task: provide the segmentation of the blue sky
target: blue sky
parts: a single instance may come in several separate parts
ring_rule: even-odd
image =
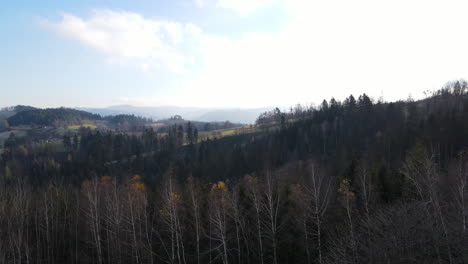
[[[26,1],[17,0],[3,2],[0,11],[0,32],[3,36],[0,45],[0,106],[24,104],[42,107],[71,106],[103,107],[116,104],[233,107],[289,106],[298,103],[316,103],[334,96],[341,100],[350,94],[367,93],[376,98],[382,95],[388,100],[404,99],[410,94],[419,98],[425,90],[437,89],[447,81],[466,77],[468,70],[468,39],[465,35],[468,25],[465,18],[468,5],[460,0],[435,1],[431,0],[395,1],[369,0],[166,0],[134,0]]]

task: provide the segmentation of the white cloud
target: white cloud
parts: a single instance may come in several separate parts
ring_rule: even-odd
[[[233,10],[241,14],[245,15],[250,14],[256,10],[260,8],[268,6],[277,1],[275,0],[218,0],[217,5],[218,7]],[[201,0],[197,0],[195,1],[199,1]]]
[[[351,94],[367,93],[376,98],[383,94],[386,100],[405,99],[410,93],[416,97],[421,97],[424,90],[438,88],[449,80],[468,77],[468,42],[464,12],[468,7],[466,3],[457,0],[437,1],[417,0],[409,2],[404,0],[385,1],[365,0],[332,0],[326,1],[304,0],[289,0],[286,4],[289,19],[280,32],[272,33],[245,33],[239,38],[204,36],[200,49],[203,67],[193,79],[186,82],[185,97],[192,101],[217,106],[221,105],[242,106],[289,105],[304,101],[319,103],[322,99],[334,97],[340,100]]]
[[[196,5],[196,6],[201,7],[205,6],[205,5],[207,1],[208,0],[194,0]]]
[[[259,9],[270,6],[280,0],[193,0],[196,6],[200,7],[204,7],[212,4],[217,7],[220,8],[234,11],[241,15],[250,15]]]
[[[144,69],[155,66],[162,67],[178,72],[184,72],[190,63],[190,48],[201,34],[201,29],[192,24],[186,24],[164,20],[147,19],[139,14],[130,12],[101,9],[95,9],[90,17],[84,18],[66,13],[62,14],[61,21],[54,23],[46,20],[45,24],[60,34],[76,40],[106,55],[109,61],[114,63],[136,65]]]
[[[60,22],[52,25],[57,31],[106,54],[116,63],[136,63],[143,68],[152,67],[156,64],[187,73],[170,84],[178,89],[167,93],[161,103],[170,104],[208,106],[239,106],[244,107],[277,105],[285,106],[297,103],[312,102],[319,103],[322,99],[334,96],[340,100],[352,93],[356,95],[365,92],[377,98],[382,92],[387,100],[404,99],[410,93],[416,97],[427,89],[436,89],[447,81],[457,78],[468,78],[468,36],[462,33],[466,31],[465,11],[468,7],[465,2],[456,0],[435,1],[431,0],[400,0],[388,1],[366,0],[287,0],[285,6],[288,16],[287,23],[276,33],[245,33],[236,38],[229,37],[229,31],[223,36],[208,35],[195,25],[148,19],[134,13],[99,10],[86,20],[66,13]]]

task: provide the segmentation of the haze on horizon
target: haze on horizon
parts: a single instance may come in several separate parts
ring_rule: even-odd
[[[19,0],[3,3],[0,13],[0,31],[4,38],[0,45],[0,107],[21,104],[42,107],[102,107],[125,104],[140,106],[170,105],[200,107],[230,107],[253,108],[276,106],[286,107],[298,103],[317,103],[332,97],[342,100],[348,95],[366,93],[376,99],[381,96],[390,101],[407,98],[410,94],[415,98],[422,97],[423,91],[438,89],[448,81],[468,77],[468,40],[465,17],[468,5],[465,1],[451,0],[440,1],[426,0],[405,1],[347,0],[318,1],[314,0],[141,0],[87,0],[70,2],[54,0],[36,1]]]

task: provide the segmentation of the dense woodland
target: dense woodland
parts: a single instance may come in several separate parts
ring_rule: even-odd
[[[83,111],[65,108],[58,108],[40,109],[33,108],[22,110],[7,119],[8,123],[12,126],[27,125],[37,125],[50,126],[55,124],[61,122],[77,123],[83,119],[92,120],[100,119],[100,116]]]
[[[13,108],[15,114],[5,119],[10,126],[23,126],[27,125],[40,126],[54,126],[58,127],[85,123],[90,122],[103,120],[109,122],[110,125],[118,127],[135,127],[144,125],[152,122],[152,119],[137,116],[124,114],[118,115],[102,116],[84,111],[61,107],[62,108],[52,108],[42,109],[25,106],[17,106]]]
[[[9,137],[0,161],[0,263],[260,263],[468,263],[467,217],[468,213],[468,82],[456,81],[418,101],[410,99],[391,103],[373,99],[364,94],[356,97],[350,96],[343,101],[331,99],[316,107],[298,105],[285,112],[276,109],[258,116],[256,133],[240,134],[216,139],[200,140],[197,129],[191,125],[173,125],[163,134],[147,128],[137,133],[84,129],[63,138],[64,150],[58,152],[43,144]]]
[[[33,127],[47,127],[64,128],[75,125],[81,125],[98,124],[101,128],[105,128],[123,131],[139,131],[155,122],[150,118],[140,116],[125,114],[111,115],[103,116],[91,113],[85,111],[68,108],[53,108],[41,109],[28,106],[23,106],[19,105],[15,107],[0,109],[0,132],[6,130],[10,127],[32,126]],[[193,128],[199,131],[208,131],[238,127],[243,124],[233,123],[229,121],[219,122],[211,122],[189,121],[184,120],[179,114],[175,116],[167,119],[163,119],[158,121],[162,126],[157,127],[158,132],[166,133],[170,130],[171,125],[182,125],[186,130],[189,122]]]

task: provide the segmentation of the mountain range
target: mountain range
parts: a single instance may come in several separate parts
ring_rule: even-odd
[[[233,108],[205,108],[189,107],[167,106],[143,107],[128,105],[118,105],[102,108],[92,108],[78,107],[74,109],[86,111],[92,113],[99,114],[103,116],[111,115],[128,114],[151,118],[154,120],[158,120],[170,118],[171,116],[180,115],[184,119],[188,120],[208,122],[217,121],[229,121],[235,123],[249,124],[254,123],[258,116],[262,113],[272,109],[270,108],[253,108],[249,109]]]

